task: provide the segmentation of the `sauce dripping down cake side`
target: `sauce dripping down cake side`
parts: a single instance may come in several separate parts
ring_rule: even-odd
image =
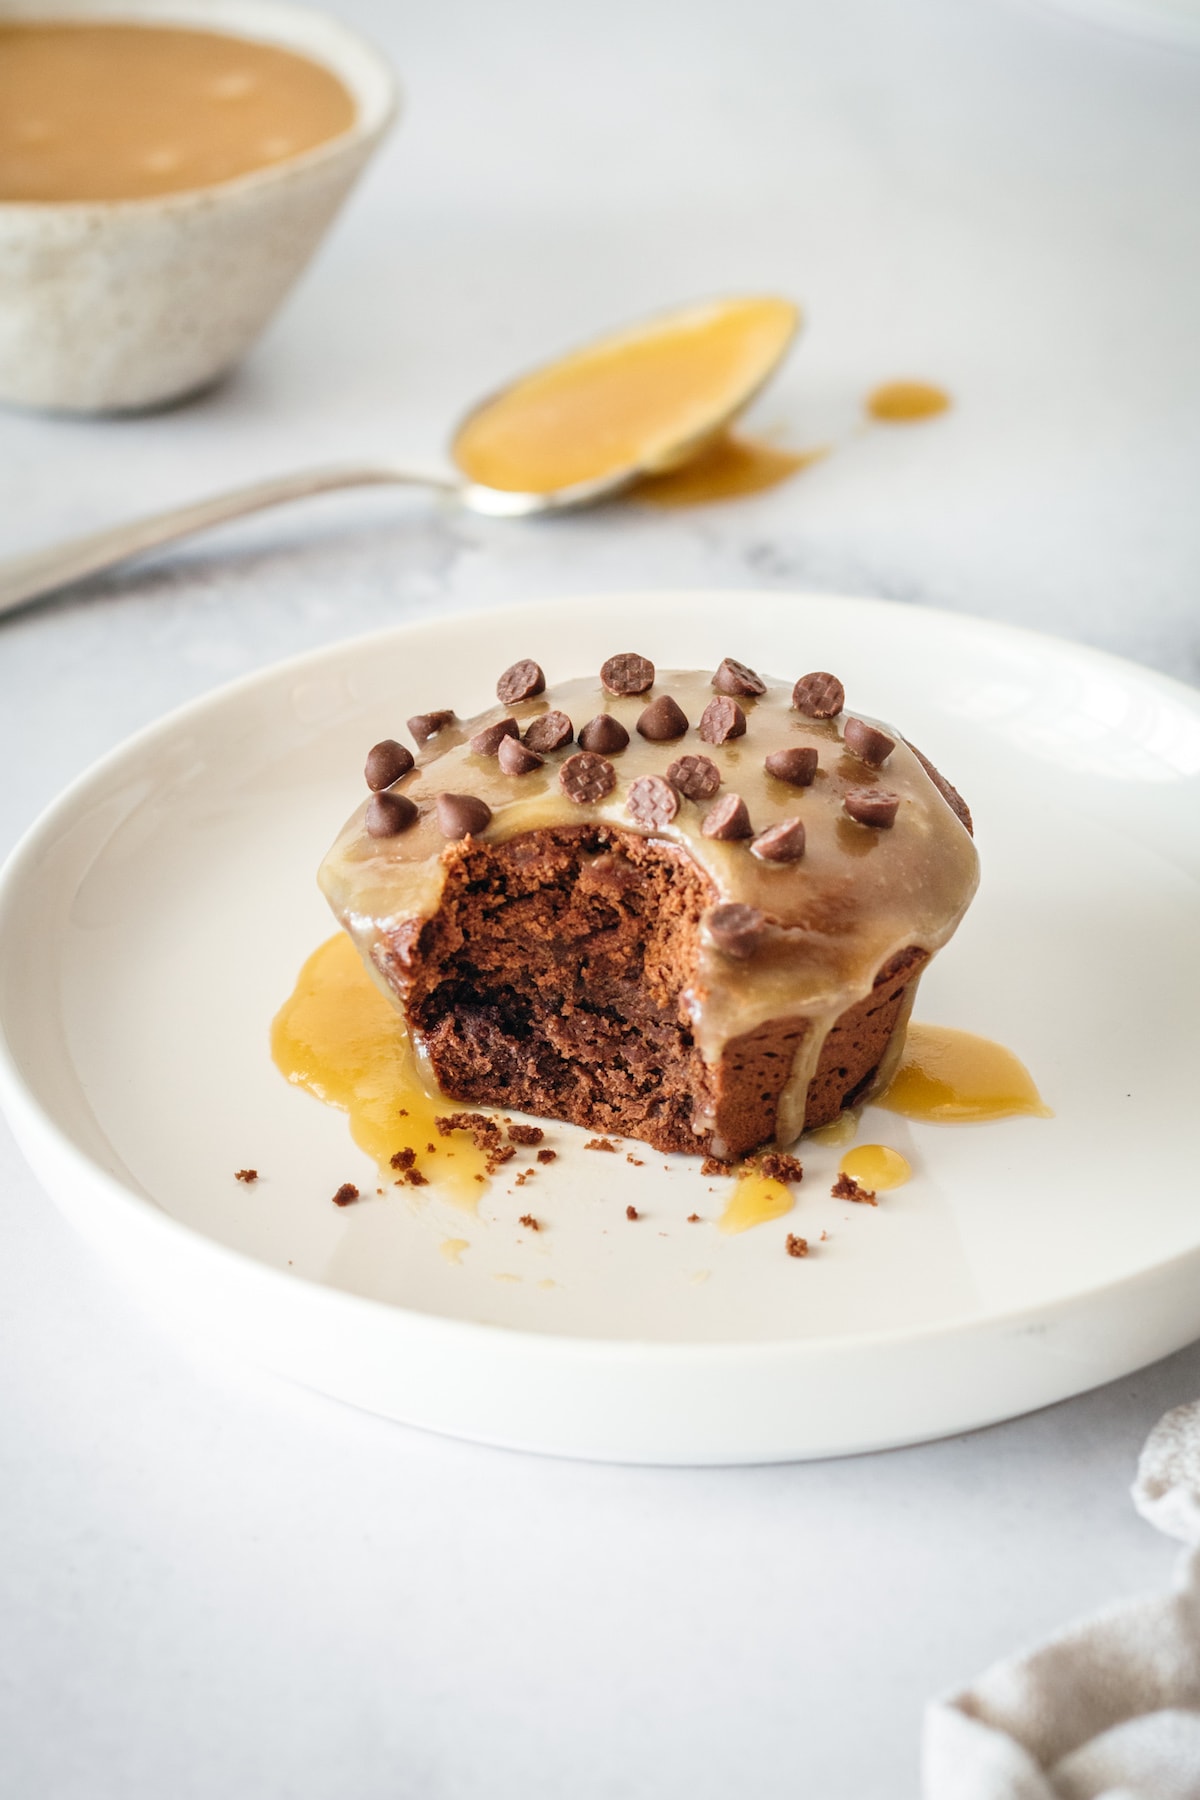
[[[333,910],[400,1011],[433,1079],[446,1095],[638,1137],[660,1149],[736,1157],[767,1143],[786,1144],[887,1084],[898,1058],[919,974],[956,929],[979,880],[969,812],[951,785],[894,730],[848,706],[840,680],[823,670],[780,683],[727,658],[717,671],[657,671],[644,656],[614,654],[598,676],[548,685],[538,664],[525,658],[500,675],[497,707],[460,721],[438,695],[409,724],[417,759],[395,741],[373,749],[367,775],[376,789],[349,821],[323,863],[319,880]]]

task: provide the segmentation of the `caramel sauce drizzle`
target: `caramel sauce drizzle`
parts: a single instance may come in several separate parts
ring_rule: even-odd
[[[662,507],[683,507],[739,498],[772,488],[821,461],[831,453],[828,447],[796,452],[738,434],[724,434],[677,470],[644,478],[631,489],[632,498]]]
[[[1027,1067],[1010,1051],[993,1041],[959,1029],[910,1022],[903,1051],[894,1076],[873,1103],[909,1118],[942,1123],[980,1122],[1015,1116],[1053,1117],[1052,1110],[1045,1104]]]
[[[349,938],[340,932],[320,946],[303,964],[294,989],[272,1022],[271,1056],[284,1078],[347,1114],[353,1141],[372,1158],[389,1184],[397,1179],[390,1158],[406,1148],[416,1152],[416,1166],[442,1195],[473,1211],[484,1189],[485,1158],[462,1131],[441,1139],[434,1118],[457,1108],[423,1081],[417,1059],[396,1008],[370,977]],[[422,1188],[406,1188],[420,1197]]]
[[[708,874],[719,902],[739,902],[758,908],[775,923],[750,960],[736,960],[706,941],[686,1003],[701,1057],[715,1065],[730,1040],[776,1018],[798,1016],[806,1021],[780,1102],[778,1141],[786,1145],[800,1133],[808,1088],[827,1030],[841,1013],[871,992],[876,972],[910,945],[932,954],[950,937],[975,890],[979,869],[974,844],[909,747],[899,738],[882,771],[873,769],[845,751],[838,720],[811,719],[791,708],[791,684],[770,681],[762,698],[740,700],[748,722],[745,734],[715,746],[700,740],[695,727],[713,692],[709,673],[659,670],[653,689],[638,696],[610,696],[594,677],[559,683],[536,697],[444,727],[395,788],[419,808],[416,823],[394,838],[372,838],[365,829],[365,804],[354,813],[322,865],[319,879],[330,905],[371,968],[385,966],[391,937],[403,925],[432,916],[439,904],[449,852],[433,805],[439,792],[477,796],[492,810],[483,840],[501,841],[536,828],[603,823],[681,848]],[[567,713],[576,729],[599,713],[612,713],[629,731],[629,747],[612,757],[616,786],[599,802],[579,806],[562,790],[557,773],[572,744],[528,775],[507,776],[495,757],[474,752],[468,740],[483,726],[512,715],[523,726],[552,708]],[[796,816],[806,824],[807,848],[799,863],[765,863],[742,841],[718,841],[701,833],[707,804],[684,800],[672,823],[651,829],[630,817],[624,801],[635,778],[664,772],[676,756],[702,752],[722,770],[718,801],[731,792],[743,796],[756,832]],[[894,828],[878,831],[847,818],[841,802],[848,791],[881,784],[901,797]],[[669,743],[645,740],[636,722],[652,699],[669,693],[690,721],[688,732]],[[765,772],[764,757],[774,750],[804,746],[817,749],[818,774],[810,788],[792,787]]]

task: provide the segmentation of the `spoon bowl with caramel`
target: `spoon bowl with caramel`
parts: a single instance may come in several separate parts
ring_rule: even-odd
[[[450,440],[455,475],[426,474],[385,464],[353,465],[288,474],[0,563],[0,613],[26,605],[73,581],[204,529],[283,503],[341,489],[390,484],[430,487],[479,513],[512,518],[562,511],[600,502],[645,477],[679,468],[711,444],[752,400],[782,361],[798,328],[799,312],[790,301],[772,296],[744,296],[686,306],[604,336],[514,380],[470,411]]]

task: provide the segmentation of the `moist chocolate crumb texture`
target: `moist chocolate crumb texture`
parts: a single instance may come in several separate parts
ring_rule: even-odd
[[[785,1146],[885,1085],[899,1056],[919,974],[954,932],[978,884],[969,810],[953,788],[894,728],[865,717],[827,670],[768,680],[729,657],[715,671],[662,671],[637,654],[615,654],[595,676],[548,684],[530,658],[497,675],[500,705],[469,720],[442,712],[416,716],[417,764],[357,809],[323,863],[319,881],[336,915],[400,1010],[429,1077],[447,1097],[559,1119],[675,1150],[731,1159],[768,1144]]]

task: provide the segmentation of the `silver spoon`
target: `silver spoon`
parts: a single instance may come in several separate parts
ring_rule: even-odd
[[[0,615],[40,600],[71,583],[171,542],[264,509],[339,489],[381,485],[419,486],[443,493],[474,512],[512,518],[579,508],[609,498],[643,476],[678,467],[704,449],[748,404],[781,362],[798,327],[799,312],[789,301],[766,297],[709,302],[664,314],[594,342],[518,379],[471,410],[455,432],[450,451],[460,479],[378,463],[317,469],[276,477],[0,562]],[[491,438],[492,454],[524,444],[526,469],[538,467],[538,431],[563,434],[566,427],[575,466],[572,479],[553,486],[542,478],[518,487],[472,479],[472,462],[488,461],[486,440]],[[587,445],[587,433],[607,397],[637,406],[652,389],[656,365],[672,374],[660,406],[643,407],[642,429],[623,443],[601,429]],[[708,391],[687,388],[688,357],[702,365],[705,353],[726,340],[724,362],[709,378]],[[595,472],[577,452],[588,448]]]

